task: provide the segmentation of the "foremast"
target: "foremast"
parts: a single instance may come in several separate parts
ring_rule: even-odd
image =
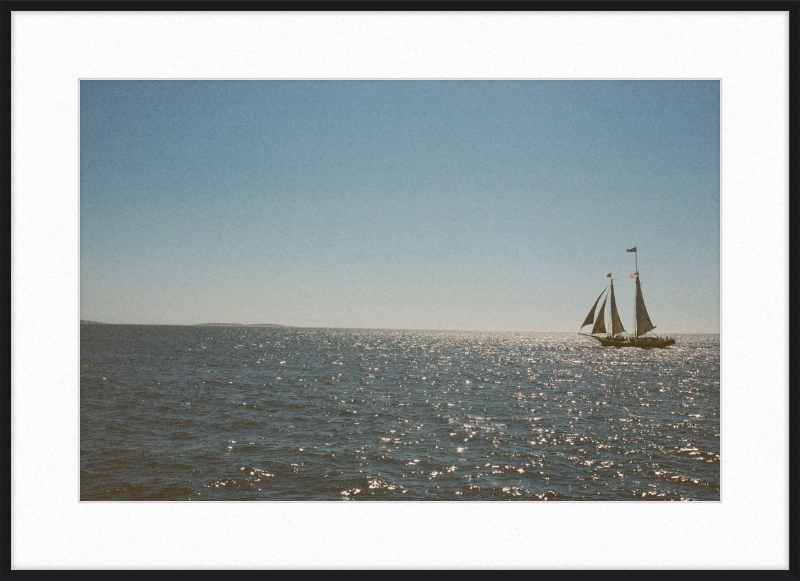
[[[614,293],[613,280],[612,278],[610,285],[610,307],[612,323],[611,334],[612,337],[622,333],[626,332],[620,318],[616,303]]]
[[[611,278],[609,287],[606,287],[600,294],[593,305],[589,313],[582,324],[581,329],[589,324],[593,325],[590,334],[592,335],[604,333],[608,333],[605,322],[605,311],[606,303],[610,302],[610,311],[611,327],[609,336],[612,337],[625,332],[617,307],[614,292],[613,279],[609,273],[608,278]],[[602,297],[603,301],[598,311],[597,305]],[[604,297],[607,289],[610,292]]]

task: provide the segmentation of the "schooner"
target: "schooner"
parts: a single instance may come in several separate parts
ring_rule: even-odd
[[[638,256],[636,246],[626,251],[636,253],[636,272],[629,276],[635,280],[635,327],[633,335],[627,334],[620,318],[615,299],[613,280],[611,273],[606,276],[610,279],[610,284],[601,292],[581,326],[581,330],[588,325],[593,325],[589,336],[599,341],[602,346],[653,348],[663,348],[676,343],[675,338],[644,335],[656,328],[651,321],[644,302],[638,268]],[[606,331],[605,316],[605,307],[610,297],[611,332]],[[608,289],[609,293],[605,296],[598,312],[596,307]]]

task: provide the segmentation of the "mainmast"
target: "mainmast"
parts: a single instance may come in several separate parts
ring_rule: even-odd
[[[655,328],[650,319],[646,309],[641,288],[641,283],[637,274],[636,281],[636,315],[637,337],[645,334]]]
[[[636,288],[635,303],[635,338],[645,334],[655,328],[650,319],[644,302],[638,268],[638,258],[637,247],[627,249],[627,252],[634,252],[636,261],[636,273],[629,275],[635,279]]]
[[[626,252],[633,252],[635,255],[635,273],[630,275],[630,277],[638,280],[638,256],[637,247],[635,246],[632,248],[626,249]],[[639,336],[638,329],[638,323],[636,315],[636,308],[634,308],[634,336],[637,337]]]

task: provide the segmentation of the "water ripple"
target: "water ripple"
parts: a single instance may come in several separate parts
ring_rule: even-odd
[[[274,328],[228,328],[95,325],[81,327],[81,499],[132,500],[462,500],[719,500],[719,336],[685,335],[669,350],[608,349],[571,334],[476,333]]]

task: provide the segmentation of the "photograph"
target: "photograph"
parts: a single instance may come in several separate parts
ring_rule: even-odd
[[[83,80],[79,81],[80,501],[657,501],[720,501],[720,147],[720,80],[410,80]]]

